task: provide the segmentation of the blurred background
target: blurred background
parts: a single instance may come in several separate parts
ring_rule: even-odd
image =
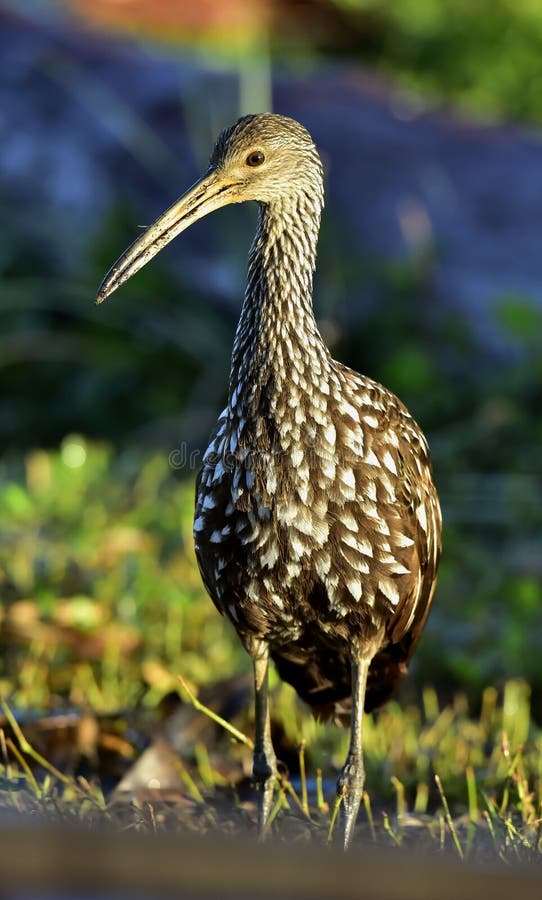
[[[202,589],[190,543],[194,476],[212,424],[225,399],[232,340],[243,294],[246,259],[257,211],[251,205],[229,208],[196,225],[99,309],[92,300],[102,276],[130,241],[189,185],[204,168],[218,131],[243,113],[270,109],[298,118],[313,134],[325,162],[327,199],[319,249],[315,302],[320,327],[336,358],[388,385],[404,400],[429,437],[444,514],[444,555],[434,608],[404,691],[413,699],[428,683],[445,699],[461,688],[476,707],[484,687],[521,676],[532,689],[535,713],[542,716],[542,493],[540,448],[542,439],[542,6],[534,0],[202,0],[196,4],[180,0],[0,0],[0,689],[19,707],[41,709],[72,703],[109,710],[157,703],[175,687],[177,671],[200,686],[248,669],[247,660]]]

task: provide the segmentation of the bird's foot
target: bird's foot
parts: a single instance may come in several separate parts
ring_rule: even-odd
[[[277,764],[274,752],[271,748],[266,751],[254,752],[253,761],[253,778],[257,786],[259,792],[258,807],[258,837],[263,840],[265,838],[267,825],[272,808],[274,790],[277,773]]]
[[[337,783],[337,795],[342,798],[341,811],[343,842],[343,849],[347,850],[351,842],[364,787],[365,774],[361,757],[349,756],[339,776]]]

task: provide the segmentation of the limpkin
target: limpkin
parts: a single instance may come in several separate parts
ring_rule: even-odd
[[[228,204],[254,200],[260,205],[257,229],[250,253],[245,297],[233,347],[227,406],[218,418],[197,482],[194,530],[196,554],[204,584],[219,611],[229,618],[253,661],[255,689],[254,781],[261,783],[260,829],[268,817],[277,767],[271,738],[267,667],[271,656],[281,678],[290,683],[318,717],[351,722],[350,745],[337,785],[342,801],[345,848],[350,843],[363,790],[362,713],[386,702],[405,673],[429,610],[435,586],[440,547],[441,518],[426,439],[402,402],[389,390],[332,359],[317,327],[312,304],[313,275],[323,196],[323,175],[320,157],[308,132],[296,120],[269,113],[245,116],[221,133],[205,174],[125,251],[103,280],[96,299],[101,302],[175,237],[206,214]]]

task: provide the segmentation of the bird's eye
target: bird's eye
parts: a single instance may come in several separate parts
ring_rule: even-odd
[[[246,160],[246,164],[251,167],[255,167],[259,166],[263,163],[265,159],[265,154],[261,151],[257,150],[252,152],[247,156]]]

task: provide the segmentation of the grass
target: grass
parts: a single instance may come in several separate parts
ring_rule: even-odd
[[[109,448],[72,435],[55,451],[32,451],[23,461],[3,461],[0,491],[0,577],[4,602],[0,616],[0,697],[0,809],[94,827],[98,822],[142,831],[239,832],[253,827],[256,806],[249,778],[252,734],[249,663],[235,636],[205,595],[194,561],[191,540],[193,484],[170,469],[167,455],[113,454]],[[531,860],[540,854],[542,796],[542,736],[533,719],[529,684],[510,678],[500,690],[490,685],[474,700],[459,690],[449,702],[440,684],[421,685],[413,672],[408,691],[365,722],[366,793],[359,819],[358,839],[370,844],[449,851],[461,859]],[[315,722],[297,701],[291,688],[272,680],[275,744],[282,763],[270,830],[279,840],[324,843],[334,838],[338,810],[333,786],[346,752],[346,731]],[[152,787],[136,768],[146,753],[159,765],[161,790]],[[115,788],[129,776],[133,787],[120,794]]]
[[[506,706],[513,701],[515,713],[525,722],[529,720],[528,692],[522,683],[509,683],[502,703],[497,703],[494,690],[487,690],[479,717],[473,717],[462,699],[436,712],[432,696],[424,704],[434,711],[428,716],[415,707],[403,710],[393,702],[375,720],[367,719],[366,753],[368,780],[356,839],[370,844],[455,853],[460,860],[498,860],[508,863],[538,859],[542,840],[540,809],[542,801],[540,769],[542,739],[537,735],[523,745],[512,745],[503,727],[511,712]],[[227,779],[213,767],[209,753],[200,747],[190,761],[177,761],[183,787],[175,794],[151,789],[123,801],[122,795],[106,798],[98,772],[91,779],[61,772],[38,752],[24,735],[8,705],[2,704],[6,721],[0,732],[0,808],[52,821],[110,825],[146,831],[176,831],[207,834],[217,829],[240,834],[253,826],[254,804],[241,796],[247,793],[243,772],[249,764],[251,740],[227,721],[219,721],[225,733],[238,741],[235,749],[219,740],[210,753],[235,756],[237,762]],[[313,745],[299,745],[299,775],[280,774],[277,785],[276,800],[269,829],[279,840],[324,843],[334,842],[339,804],[332,799],[330,781],[323,785],[312,761],[322,750],[317,736]],[[200,716],[218,717],[189,693]]]

